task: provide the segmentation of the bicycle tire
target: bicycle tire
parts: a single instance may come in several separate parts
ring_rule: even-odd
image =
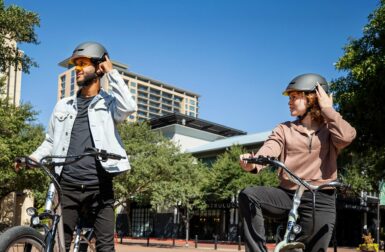
[[[38,252],[43,252],[45,248],[44,236],[35,229],[31,227],[27,226],[17,226],[9,229],[0,235],[0,251],[3,252],[23,251]]]

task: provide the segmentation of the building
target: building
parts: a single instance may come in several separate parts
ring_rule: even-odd
[[[13,64],[9,67],[5,73],[0,73],[0,78],[5,77],[5,85],[3,88],[2,92],[0,94],[2,98],[7,98],[11,104],[18,106],[20,103],[21,85],[22,71],[20,62],[17,67]],[[16,50],[21,54],[23,54],[23,52],[22,51],[17,49],[17,44],[15,41],[11,41],[6,39],[5,41],[8,45]]]
[[[189,149],[207,145],[214,142],[232,138],[237,139],[246,135],[246,132],[194,117],[177,113],[173,113],[149,120],[152,130],[160,132],[169,139],[178,145],[183,152]],[[117,216],[117,229],[119,233],[134,237],[146,237],[150,231],[151,235],[157,237],[176,237],[181,238],[185,236],[184,222],[182,217],[184,209],[175,208],[162,210],[155,213],[151,210],[151,205],[146,206],[140,205],[133,202],[130,208],[130,212],[129,216],[124,212],[120,212]],[[234,233],[234,229],[237,229],[238,217],[237,205],[232,202],[212,202],[206,211],[195,212],[190,221],[190,229],[191,237],[199,233],[199,239],[211,239],[214,232],[218,234],[225,234]],[[224,236],[219,237],[224,240]]]
[[[2,210],[2,214],[0,217],[0,231],[5,228],[11,226],[20,225],[24,225],[29,224],[30,217],[26,213],[26,208],[33,206],[34,199],[29,190],[25,190],[22,192],[12,192],[10,193],[0,201],[1,208]],[[19,61],[16,66],[15,64],[11,64],[5,72],[0,72],[0,79],[4,78],[4,85],[0,91],[0,96],[2,99],[6,99],[10,102],[8,103],[16,106],[20,106],[21,93],[22,67]],[[21,56],[23,53],[23,51],[19,50],[16,42],[5,38],[5,45],[9,47],[14,51],[17,51]]]
[[[149,122],[153,131],[161,132],[165,137],[171,140],[178,145],[183,152],[188,149],[200,146],[204,146],[209,143],[234,136],[242,135],[246,135],[246,132],[201,119],[177,113],[173,113],[160,117],[151,119]]]
[[[172,113],[179,113],[194,117],[198,117],[199,113],[199,95],[195,93],[179,88],[173,86],[160,81],[159,81],[128,71],[128,66],[126,65],[112,60],[114,68],[117,69],[122,76],[132,95],[135,99],[138,105],[138,111],[129,117],[129,121],[142,121],[155,118]],[[59,63],[59,65],[68,69],[58,76],[58,89],[57,98],[58,100],[75,94],[78,89],[76,82],[76,75],[74,67],[67,68],[69,58]],[[108,83],[105,76],[101,81],[104,89],[108,90]]]

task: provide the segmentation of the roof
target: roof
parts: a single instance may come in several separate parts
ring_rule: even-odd
[[[245,135],[229,137],[229,138],[218,140],[199,146],[191,148],[186,149],[186,152],[194,154],[199,153],[214,151],[228,148],[236,144],[241,146],[254,145],[264,142],[268,137],[271,133],[271,131],[267,131],[265,132],[257,133]]]
[[[200,130],[227,137],[230,137],[240,135],[246,135],[247,133],[243,131],[228,127],[208,121],[178,113],[169,114],[149,120],[152,129],[163,127],[168,125],[177,124],[184,125],[184,126]]]

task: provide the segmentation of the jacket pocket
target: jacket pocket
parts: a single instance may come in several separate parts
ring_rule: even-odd
[[[54,117],[55,115],[55,117],[58,121],[62,122],[68,117],[69,113],[59,112],[55,112]]]

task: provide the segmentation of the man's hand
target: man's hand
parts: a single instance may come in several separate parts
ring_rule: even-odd
[[[247,162],[242,159],[251,158],[255,157],[254,156],[253,154],[247,153],[245,154],[241,154],[240,157],[240,165],[243,169],[244,170],[248,172],[254,171],[256,168],[256,164],[247,163]]]
[[[98,68],[97,73],[107,73],[113,70],[113,66],[112,63],[107,55],[105,55],[105,58],[106,60],[102,62],[98,65]]]
[[[331,94],[329,96],[324,90],[319,83],[317,83],[316,90],[315,88],[318,99],[318,102],[321,109],[324,108],[332,107],[333,105],[333,98]]]
[[[15,172],[19,172],[24,166],[27,166],[23,163],[18,162],[14,162],[14,168]],[[35,161],[37,162],[38,161],[34,158],[30,156],[29,158],[30,158]]]

